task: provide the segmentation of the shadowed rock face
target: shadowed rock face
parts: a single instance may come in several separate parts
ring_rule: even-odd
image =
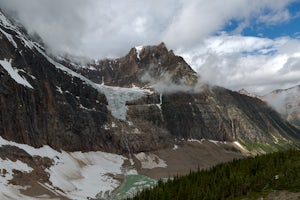
[[[223,141],[241,140],[251,142],[274,142],[274,137],[294,140],[299,137],[299,131],[285,122],[271,109],[264,103],[258,99],[239,94],[219,87],[209,87],[205,85],[201,85],[200,89],[191,89],[199,86],[197,75],[182,58],[174,55],[172,51],[168,51],[164,44],[131,49],[128,55],[122,58],[113,60],[105,60],[89,65],[85,68],[81,68],[66,61],[59,61],[71,69],[64,68],[47,57],[38,45],[31,42],[31,48],[28,44],[29,40],[19,32],[2,24],[1,29],[12,37],[17,46],[1,31],[0,36],[0,60],[10,60],[10,64],[18,74],[29,82],[33,89],[17,83],[4,68],[0,65],[0,136],[10,140],[31,145],[37,147],[47,144],[57,149],[62,149],[72,151],[79,150],[83,151],[98,150],[122,153],[132,152],[149,151],[173,146],[175,138],[179,139],[183,138],[208,139]],[[129,87],[133,85],[151,89],[139,99],[126,102],[127,117],[125,121],[114,118],[106,95],[98,89],[93,82],[112,86]],[[165,83],[163,92],[157,92],[151,87],[160,83]],[[174,86],[179,86],[179,91],[169,90]]]
[[[258,99],[246,96],[218,87],[213,87],[202,92],[194,94],[184,93],[178,93],[162,95],[162,101],[159,107],[159,102],[147,103],[143,105],[141,102],[138,104],[129,106],[128,118],[133,121],[139,120],[148,121],[154,126],[166,129],[174,138],[181,138],[208,139],[222,141],[230,141],[241,140],[249,142],[261,142],[272,143],[274,139],[273,136],[278,137],[290,137],[299,138],[299,130],[283,121],[280,116],[263,102]]]
[[[0,85],[0,134],[8,139],[23,143],[27,143],[34,146],[40,146],[45,144],[49,144],[58,149],[62,148],[72,150],[79,149],[86,150],[96,148],[108,148],[107,144],[112,143],[112,136],[104,132],[101,126],[106,122],[109,115],[106,106],[106,101],[105,96],[82,82],[79,78],[72,77],[59,70],[39,53],[35,50],[32,50],[22,47],[22,43],[18,43],[18,49],[11,48],[1,48],[0,60],[11,59],[11,66],[22,71],[18,72],[32,85],[33,89],[21,85],[14,81],[2,67],[0,69],[1,74]],[[95,108],[95,112],[88,112],[84,109],[80,108],[80,104],[87,108]],[[3,38],[0,42],[1,47],[8,46],[9,43]],[[15,42],[20,42],[16,38]]]

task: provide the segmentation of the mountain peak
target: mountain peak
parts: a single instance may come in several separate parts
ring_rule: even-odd
[[[140,60],[144,57],[142,56],[145,55],[149,54],[153,56],[154,57],[158,57],[164,55],[173,54],[171,55],[175,56],[172,50],[168,50],[168,49],[165,44],[163,42],[158,45],[154,45],[140,46],[133,47],[125,57],[129,56],[135,56],[137,59],[137,61],[142,61]]]
[[[196,84],[198,80],[198,75],[185,61],[182,57],[175,55],[173,51],[168,49],[164,43],[160,43],[159,45],[132,47],[128,54],[123,57],[114,60],[108,59],[102,60],[95,64],[91,64],[87,67],[83,68],[77,67],[75,70],[91,79],[95,82],[113,86],[131,87],[133,84],[142,87],[147,87],[160,82],[167,82],[171,84],[180,85],[192,86]],[[92,70],[85,70],[87,69],[94,69]]]

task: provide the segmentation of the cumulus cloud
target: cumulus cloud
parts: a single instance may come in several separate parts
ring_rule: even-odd
[[[144,1],[130,0],[126,1],[118,0],[112,1],[106,0],[102,1],[96,0],[91,0],[87,1],[83,0],[42,0],[28,0],[24,1],[14,0],[0,0],[0,4],[2,9],[16,18],[28,29],[30,33],[37,33],[42,39],[52,53],[59,54],[67,53],[73,55],[86,56],[92,58],[98,58],[110,56],[122,56],[133,46],[140,44],[149,44],[156,43],[161,40],[160,36],[162,32],[168,24],[177,8],[177,4],[173,4],[171,0],[165,0],[161,1],[157,0],[151,1]]]
[[[1,8],[7,12],[12,13],[22,22],[31,33],[37,33],[43,40],[51,52],[58,54],[69,53],[67,54],[85,56],[93,58],[98,58],[110,56],[122,56],[133,46],[144,44],[156,44],[162,41],[166,42],[169,47],[175,49],[189,49],[194,47],[205,38],[211,34],[223,28],[228,21],[232,19],[238,19],[245,22],[253,18],[257,18],[266,23],[274,23],[279,20],[288,20],[289,14],[285,7],[293,0],[273,0],[271,4],[269,0],[254,1],[250,0],[156,0],[151,1],[139,0],[116,0],[112,1],[106,0],[101,1],[97,0],[42,0],[28,0],[24,1],[16,0],[0,0]]]
[[[292,87],[300,83],[300,41],[288,37],[278,38],[273,40],[264,38],[254,37],[221,35],[206,39],[198,48],[188,52],[180,52],[183,56],[201,76],[203,80],[212,84],[223,86],[234,90],[238,90],[244,88],[249,91],[261,95],[276,89]]]

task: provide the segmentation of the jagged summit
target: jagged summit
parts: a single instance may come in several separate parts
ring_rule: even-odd
[[[74,70],[82,74],[97,83],[102,83],[106,85],[110,85],[126,87],[131,87],[134,85],[141,87],[145,87],[153,85],[159,82],[168,82],[179,85],[194,86],[197,82],[199,77],[196,72],[192,70],[190,66],[185,62],[183,58],[174,54],[172,50],[168,50],[165,44],[163,43],[156,46],[141,46],[132,48],[126,56],[118,59],[107,59],[99,61],[97,64],[90,64],[84,67],[73,67]]]

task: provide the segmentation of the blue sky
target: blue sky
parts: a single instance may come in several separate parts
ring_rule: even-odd
[[[253,17],[250,21],[247,27],[244,28],[240,33],[241,35],[248,36],[266,37],[272,39],[280,37],[296,37],[300,38],[300,1],[296,1],[291,3],[286,6],[286,10],[288,10],[290,17],[287,19],[283,19],[283,21],[275,21],[272,23],[261,22],[258,18]],[[240,24],[244,22],[243,20],[231,19],[222,31],[229,32],[235,31],[235,30]],[[271,14],[273,12],[267,9],[263,13],[266,15]]]
[[[99,59],[107,57],[117,57],[124,56],[133,46],[148,45],[154,45],[164,41],[168,47],[183,57],[202,78],[202,81],[215,85],[220,85],[233,90],[245,89],[258,94],[263,94],[275,89],[291,87],[300,84],[300,0],[163,0],[105,0],[101,1],[97,0],[28,0],[24,1],[16,0],[0,0],[0,8],[24,25],[30,34],[38,34],[46,46],[47,51],[54,55],[67,55],[71,57],[86,57],[90,59]]]

